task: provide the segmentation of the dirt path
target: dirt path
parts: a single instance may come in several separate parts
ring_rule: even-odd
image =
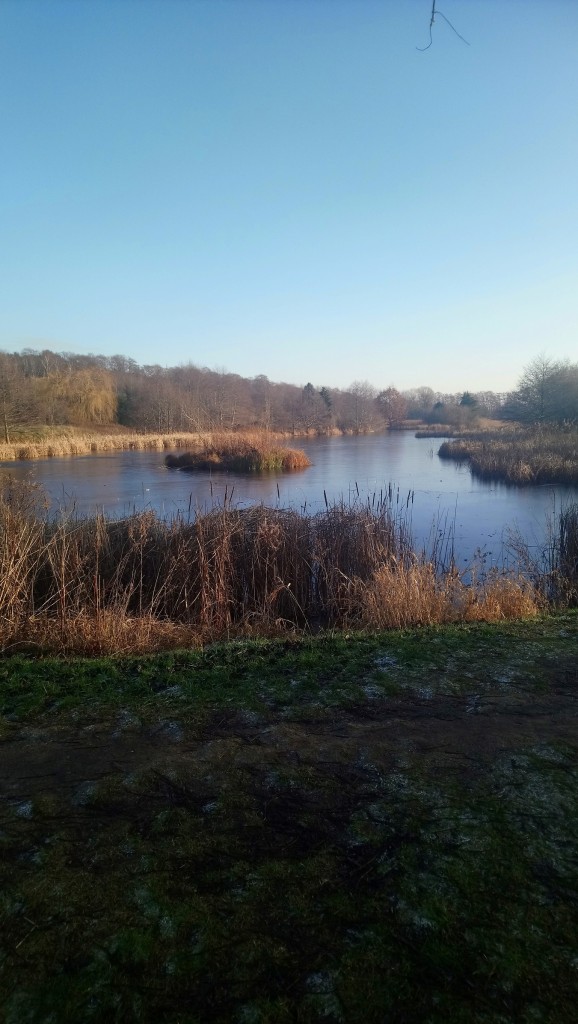
[[[217,713],[200,728],[188,728],[175,719],[144,725],[130,712],[121,712],[114,720],[45,725],[15,730],[0,744],[0,798],[20,801],[51,793],[73,800],[83,787],[114,777],[127,777],[143,772],[165,773],[171,769],[194,776],[285,764],[346,766],[365,760],[383,769],[409,757],[430,770],[449,769],[461,774],[484,769],[499,755],[528,746],[553,744],[578,745],[578,692],[567,670],[548,695],[504,694],[464,697],[435,696],[429,699],[413,696],[385,700],[370,700],[351,711],[287,721],[273,714],[267,721],[249,713]]]

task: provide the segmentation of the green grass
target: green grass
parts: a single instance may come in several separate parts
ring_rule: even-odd
[[[258,710],[289,704],[300,710],[312,698],[318,706],[346,706],[360,697],[360,685],[375,684],[389,695],[403,689],[423,686],[425,674],[436,693],[461,693],[494,688],[505,664],[515,664],[511,678],[524,674],[525,685],[541,686],[544,661],[555,661],[565,649],[575,650],[578,615],[572,610],[563,615],[499,624],[471,624],[382,633],[325,633],[316,637],[237,640],[214,644],[200,650],[174,651],[163,654],[112,658],[30,658],[20,655],[0,660],[0,719],[21,722],[44,714],[60,718],[63,712],[75,709],[90,713],[104,713],[124,706],[154,712],[160,702],[192,715],[206,708],[237,707]]]
[[[0,665],[3,744],[7,798],[0,823],[0,1000],[7,1024],[86,1021],[191,1024],[215,1022],[345,1022],[350,1024],[574,1022],[578,995],[578,759],[569,735],[578,679],[578,613],[574,612],[537,621],[451,627],[401,633],[332,635],[293,641],[240,641],[196,651],[126,659],[5,659]],[[35,759],[44,757],[49,770],[43,775]]]

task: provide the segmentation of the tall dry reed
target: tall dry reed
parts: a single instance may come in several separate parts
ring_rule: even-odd
[[[218,507],[189,521],[179,516],[167,522],[149,511],[116,521],[101,516],[88,520],[65,515],[55,519],[6,489],[0,501],[0,646],[5,650],[26,648],[97,653],[153,649],[204,642],[241,633],[267,633],[327,626],[384,628],[478,619],[497,619],[535,614],[540,604],[537,590],[526,579],[498,574],[465,582],[453,569],[439,572],[434,563],[413,554],[406,507],[400,511],[387,497],[375,506],[328,505],[323,512],[308,516],[289,509]]]
[[[199,433],[156,433],[138,434],[134,432],[122,433],[94,433],[77,431],[70,428],[65,430],[49,432],[47,436],[38,435],[29,440],[23,440],[12,443],[0,443],[0,461],[29,460],[72,456],[103,452],[118,452],[127,450],[144,451],[167,451],[185,449],[200,451],[206,447],[234,444],[235,440],[241,438],[258,447],[275,439],[279,440],[287,435],[260,431],[243,434],[229,434],[205,432]]]
[[[574,504],[563,510],[560,515],[559,548],[559,561],[560,575],[565,584],[567,601],[574,605],[578,603],[578,504]]]

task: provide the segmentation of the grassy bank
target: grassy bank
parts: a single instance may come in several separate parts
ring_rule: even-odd
[[[275,443],[271,438],[264,435],[241,435],[223,434],[204,441],[199,450],[186,452],[179,455],[170,454],[166,456],[165,462],[168,467],[189,471],[199,471],[216,470],[249,473],[285,472],[305,469],[311,465],[310,461],[302,450],[289,448]]]
[[[461,461],[468,461],[473,474],[481,479],[498,481],[516,485],[535,484],[578,485],[578,429],[567,430],[559,429],[517,429],[509,433],[484,434],[442,443],[439,452],[439,457]]]
[[[569,613],[553,618],[497,625],[452,626],[413,632],[237,642],[147,658],[78,660],[5,660],[0,685],[4,809],[0,826],[0,1000],[7,1024],[86,1021],[182,1024],[243,1022],[355,1024],[540,1021],[573,1024],[578,991],[576,967],[578,818],[576,693],[578,654],[578,615]]]
[[[57,651],[93,654],[182,647],[237,635],[267,635],[323,628],[394,628],[456,621],[497,620],[536,615],[546,596],[569,598],[571,589],[562,587],[560,567],[547,579],[500,572],[462,577],[440,545],[434,555],[415,555],[407,522],[412,493],[401,501],[393,491],[369,506],[337,504],[311,516],[280,508],[216,508],[189,521],[181,517],[168,522],[147,511],[122,520],[61,518],[55,521],[36,507],[32,490],[6,487],[0,506],[0,645],[3,650]],[[566,551],[575,540],[576,523],[566,537]]]

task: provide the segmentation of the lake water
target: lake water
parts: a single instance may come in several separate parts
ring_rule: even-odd
[[[2,464],[12,475],[39,482],[50,497],[52,509],[66,508],[84,516],[99,511],[118,517],[149,508],[168,518],[180,512],[188,516],[227,500],[240,507],[255,503],[294,508],[311,513],[323,509],[326,500],[367,501],[392,487],[394,504],[405,509],[409,492],[414,495],[407,510],[417,548],[431,545],[435,537],[453,535],[455,554],[461,563],[470,561],[477,550],[483,554],[487,565],[508,563],[509,531],[518,530],[536,551],[544,544],[548,522],[564,505],[578,501],[578,489],[543,487],[515,488],[475,481],[466,465],[440,460],[437,454],[442,439],[417,439],[411,432],[395,432],[379,435],[296,440],[295,446],[305,449],[313,465],[308,470],[292,474],[252,477],[229,473],[193,474],[165,468],[163,452],[128,452]]]

